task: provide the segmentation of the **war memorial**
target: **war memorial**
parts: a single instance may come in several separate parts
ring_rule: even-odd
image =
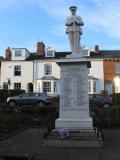
[[[65,24],[67,28],[66,29],[66,33],[68,36],[70,43],[71,50],[72,54],[67,56],[65,59],[61,59],[57,62],[60,67],[61,71],[60,90],[61,88],[60,95],[60,99],[59,118],[55,120],[55,128],[50,132],[48,134],[44,142],[44,145],[53,146],[79,147],[100,147],[103,145],[102,140],[101,132],[97,129],[99,128],[93,126],[93,121],[89,114],[89,107],[88,86],[88,70],[91,66],[91,64],[90,60],[82,56],[82,51],[80,43],[80,41],[82,33],[82,27],[84,23],[81,17],[76,15],[77,6],[72,6],[69,8],[72,16],[67,17],[66,23]]]

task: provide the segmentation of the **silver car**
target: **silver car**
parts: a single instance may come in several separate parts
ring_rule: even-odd
[[[38,105],[38,106],[50,104],[51,102],[50,97],[44,93],[39,93],[31,92],[27,92],[29,93],[24,93],[18,96],[10,97],[7,98],[7,102],[10,106],[23,105]]]

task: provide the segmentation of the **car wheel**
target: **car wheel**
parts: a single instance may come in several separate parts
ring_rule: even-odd
[[[42,101],[38,101],[37,104],[37,106],[41,106],[40,107],[44,105],[44,102]]]
[[[15,107],[17,105],[15,101],[10,101],[9,104],[11,107]]]
[[[104,103],[103,106],[103,108],[109,108],[110,106],[110,104],[108,103]]]

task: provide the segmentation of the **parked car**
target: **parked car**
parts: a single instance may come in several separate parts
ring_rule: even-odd
[[[89,102],[90,106],[96,107],[97,106],[102,106],[103,108],[107,108],[111,107],[113,103],[112,102],[112,97],[110,96],[106,96],[99,94],[89,94]]]
[[[7,99],[7,103],[11,106],[22,105],[36,105],[40,106],[49,104],[51,103],[51,99],[47,94],[43,93],[39,93],[27,92],[29,93],[24,93],[20,95],[12,97],[8,97]]]

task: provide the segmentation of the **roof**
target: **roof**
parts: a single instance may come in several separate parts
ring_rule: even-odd
[[[11,48],[11,50],[23,49],[30,53],[28,49],[26,48]]]
[[[106,58],[104,59],[109,58],[109,59],[112,58],[120,58],[120,50],[101,50],[98,52],[92,52],[94,51],[90,52],[90,58],[94,58],[92,57],[97,58]]]
[[[56,59],[65,57],[70,54],[72,53],[70,52],[55,52],[55,57],[46,57],[43,55],[39,55],[35,52],[31,53],[30,56],[25,60],[29,61],[34,60],[38,60],[51,59]]]
[[[59,79],[53,76],[43,76],[43,77],[39,79],[43,80],[59,80]]]

